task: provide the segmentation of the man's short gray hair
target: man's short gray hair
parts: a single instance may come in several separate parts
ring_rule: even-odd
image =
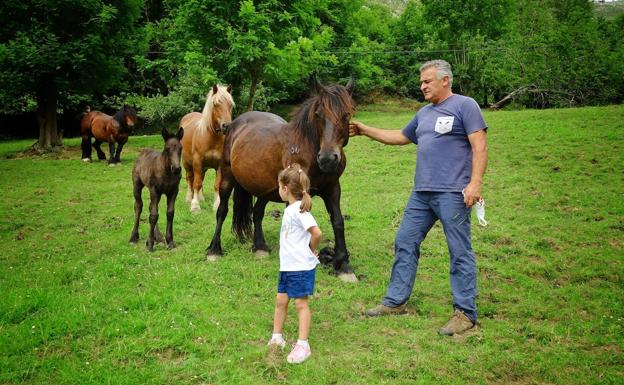
[[[448,76],[449,82],[449,88],[453,87],[452,86],[453,76],[451,69],[451,65],[447,61],[443,60],[433,60],[425,62],[421,65],[420,70],[421,74],[425,70],[429,68],[433,67],[437,69],[437,79],[439,80],[443,78],[444,76]]]

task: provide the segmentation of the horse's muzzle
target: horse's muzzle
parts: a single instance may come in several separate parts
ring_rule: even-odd
[[[322,172],[330,173],[335,172],[338,168],[340,161],[340,154],[333,152],[320,152],[317,157],[317,161]]]
[[[226,134],[229,127],[229,124],[225,123],[221,123],[218,127],[217,132],[220,132],[224,134],[224,135]]]
[[[175,175],[180,175],[181,173],[181,167],[179,166],[171,166],[171,172]]]

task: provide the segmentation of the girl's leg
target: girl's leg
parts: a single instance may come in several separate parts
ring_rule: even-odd
[[[284,325],[287,314],[287,309],[289,301],[288,295],[285,293],[278,293],[276,297],[275,309],[274,313],[273,334],[277,333],[281,334],[283,329],[283,325]]]
[[[295,304],[298,316],[299,326],[299,334],[298,339],[303,341],[307,341],[309,336],[311,323],[311,312],[308,305],[308,297],[295,298]]]

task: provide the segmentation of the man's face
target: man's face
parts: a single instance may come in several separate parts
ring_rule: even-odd
[[[446,76],[441,79],[437,79],[437,69],[433,66],[422,71],[420,75],[420,80],[421,84],[420,88],[423,93],[425,100],[429,101],[435,104],[439,102],[446,94],[448,91],[448,76]]]

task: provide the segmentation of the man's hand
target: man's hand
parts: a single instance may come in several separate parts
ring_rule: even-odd
[[[464,197],[464,201],[467,207],[471,207],[475,204],[482,198],[481,183],[475,182],[470,182],[463,190]]]
[[[364,126],[361,122],[355,121],[351,121],[349,124],[349,136],[351,137],[355,136],[362,135],[361,131]]]

